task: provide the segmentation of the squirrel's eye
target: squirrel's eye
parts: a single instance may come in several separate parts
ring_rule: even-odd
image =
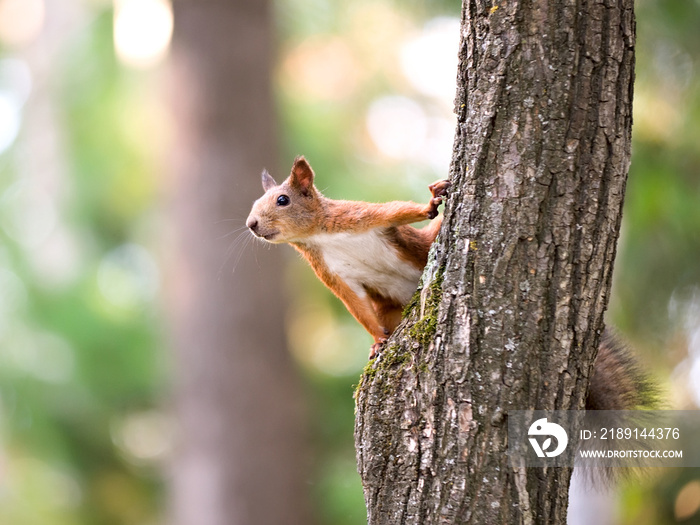
[[[287,206],[290,202],[290,198],[286,195],[281,195],[277,198],[276,202],[278,206]]]

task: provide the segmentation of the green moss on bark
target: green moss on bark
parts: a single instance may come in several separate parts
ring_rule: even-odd
[[[405,366],[411,362],[412,358],[411,352],[403,349],[398,344],[391,344],[376,357],[368,362],[363,371],[360,381],[355,390],[354,397],[357,398],[358,391],[362,388],[365,382],[373,382],[378,374],[382,374],[385,376],[384,381],[385,388],[390,388],[393,383],[400,378],[401,372]]]
[[[444,268],[439,268],[434,280],[427,290],[420,287],[404,309],[404,317],[416,320],[408,328],[406,334],[411,341],[417,342],[424,348],[428,346],[433,339],[437,328],[437,314],[442,295],[442,288]],[[400,345],[392,340],[378,357],[369,361],[365,367],[354,394],[356,398],[358,392],[367,382],[372,383],[378,374],[384,374],[383,381],[386,389],[390,388],[401,378],[401,372],[407,364],[412,362],[414,355],[411,345]]]
[[[437,328],[437,318],[438,310],[442,295],[443,272],[441,270],[436,277],[435,281],[430,285],[426,295],[424,304],[420,305],[421,301],[420,292],[418,302],[422,312],[419,311],[420,318],[408,329],[408,334],[410,338],[419,343],[424,347],[427,347],[433,339]]]

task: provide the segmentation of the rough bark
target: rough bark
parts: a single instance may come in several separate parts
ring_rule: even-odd
[[[424,284],[383,354],[367,367],[357,391],[356,448],[370,524],[565,524],[571,469],[513,469],[506,456],[508,411],[515,409],[583,409],[609,292],[629,160],[634,56],[633,0],[510,0],[506,2],[464,0],[456,106],[458,122],[450,176],[454,184],[442,230],[424,274]]]
[[[169,258],[171,292],[172,336],[177,368],[175,387],[179,442],[172,466],[169,523],[187,525],[267,525],[275,523],[307,525],[311,522],[307,502],[305,429],[300,389],[285,344],[283,263],[274,252],[258,258],[253,247],[235,243],[238,228],[243,227],[250,205],[260,194],[260,170],[276,160],[274,104],[271,93],[271,60],[272,24],[269,2],[257,0],[174,0],[173,74],[169,84],[176,130],[172,161],[173,206],[171,227],[176,245]]]

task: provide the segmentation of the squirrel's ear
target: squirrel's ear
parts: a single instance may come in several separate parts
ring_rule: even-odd
[[[263,170],[262,175],[262,185],[265,192],[278,185],[274,179],[267,171],[268,170]]]
[[[300,190],[302,194],[307,195],[312,187],[313,185],[314,173],[309,164],[303,156],[300,156],[295,159],[290,178],[292,185]]]

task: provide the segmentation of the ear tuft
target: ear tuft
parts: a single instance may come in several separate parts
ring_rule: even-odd
[[[265,192],[277,186],[277,184],[273,177],[266,171],[268,170],[263,170],[262,175],[262,185]]]
[[[303,156],[299,156],[295,159],[290,178],[290,181],[292,185],[300,190],[303,195],[308,195],[312,187],[313,187],[314,173],[310,165]]]

